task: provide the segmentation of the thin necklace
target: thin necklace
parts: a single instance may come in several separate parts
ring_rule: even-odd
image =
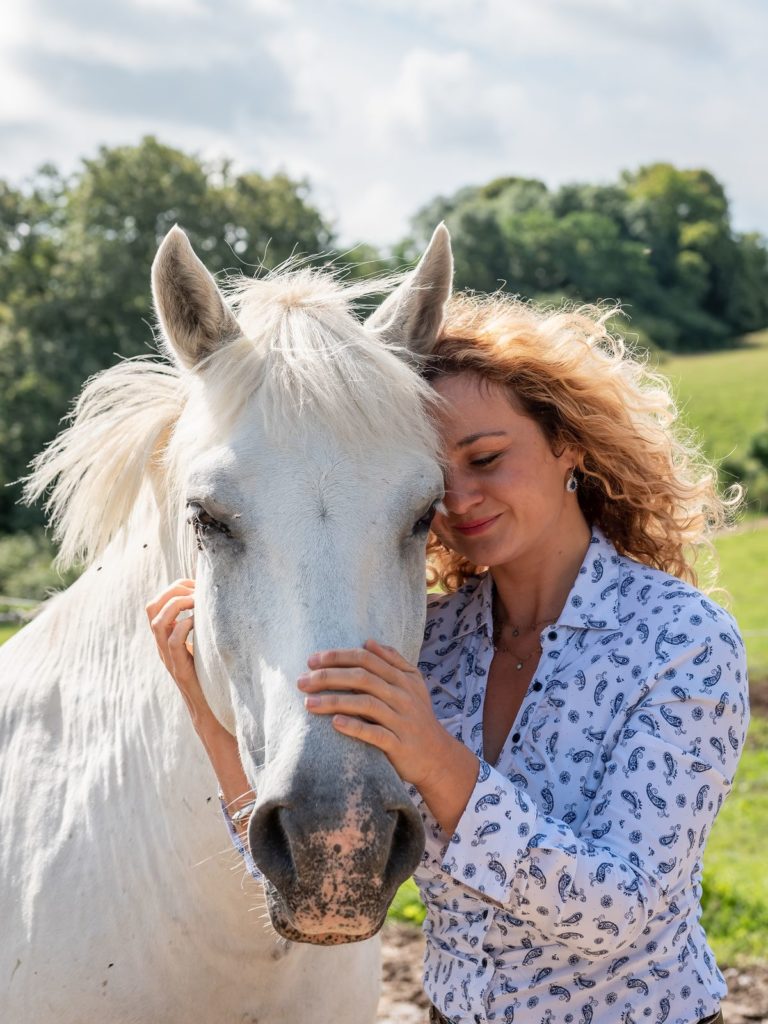
[[[493,645],[495,653],[509,653],[513,655],[515,659],[515,669],[519,671],[523,669],[524,665],[532,658],[534,654],[541,654],[541,645],[539,644],[527,655],[523,657],[508,647],[500,644],[494,639]]]
[[[493,606],[493,617],[494,621],[493,630],[493,645],[495,653],[508,653],[513,655],[515,659],[515,669],[520,672],[527,662],[536,654],[540,654],[542,650],[540,642],[529,654],[522,657],[515,650],[501,643],[501,633],[508,626],[512,626],[512,637],[518,637],[521,631],[519,627],[509,621],[504,623],[498,622],[496,611],[499,603],[494,599]],[[538,625],[551,624],[558,618],[549,616],[543,619],[535,621],[525,632],[532,632]]]

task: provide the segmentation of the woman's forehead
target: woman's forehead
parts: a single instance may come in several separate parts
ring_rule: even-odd
[[[465,443],[476,434],[511,433],[524,429],[526,424],[533,425],[529,417],[516,407],[512,393],[501,384],[483,379],[472,373],[464,373],[444,377],[434,382],[434,387],[443,400],[440,413],[440,425],[443,438],[454,444]]]

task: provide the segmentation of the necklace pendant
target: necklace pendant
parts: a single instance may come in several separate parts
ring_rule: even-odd
[[[522,661],[518,661],[516,665],[516,669],[518,670],[522,670],[523,666],[523,662]]]
[[[519,635],[519,629],[516,627],[515,626],[512,633],[513,637],[518,637]]]

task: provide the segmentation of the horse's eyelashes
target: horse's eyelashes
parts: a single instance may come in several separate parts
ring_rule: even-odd
[[[195,504],[188,505],[189,513],[187,521],[194,529],[198,540],[198,547],[201,546],[202,537],[214,530],[228,537],[231,537],[231,531],[227,525],[216,519],[200,506]]]
[[[413,534],[416,536],[420,536],[426,534],[430,527],[436,511],[437,502],[434,502],[425,513],[415,522],[413,529]]]

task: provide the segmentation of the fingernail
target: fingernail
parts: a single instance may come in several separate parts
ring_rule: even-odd
[[[310,679],[310,675],[308,674],[303,674],[298,677],[297,682],[298,687],[302,689],[308,685]]]
[[[309,708],[318,706],[321,701],[321,697],[314,695],[310,695],[304,698],[305,707]]]
[[[310,668],[315,668],[319,667],[320,663],[320,657],[319,653],[314,653],[307,658],[307,663]]]

